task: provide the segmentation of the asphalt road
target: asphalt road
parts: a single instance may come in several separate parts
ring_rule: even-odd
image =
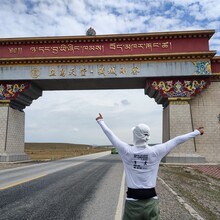
[[[59,220],[78,219],[89,220],[93,219],[100,220],[114,220],[117,209],[122,179],[123,169],[121,162],[118,155],[103,154],[98,154],[91,156],[86,156],[53,162],[35,166],[31,166],[1,171],[0,174],[0,220],[25,220],[29,219],[46,220]]]

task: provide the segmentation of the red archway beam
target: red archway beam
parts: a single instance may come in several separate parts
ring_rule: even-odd
[[[68,58],[72,59],[89,57],[98,58],[105,56],[132,56],[136,55],[141,56],[149,55],[153,56],[160,54],[188,53],[209,52],[209,40],[215,32],[214,30],[202,30],[198,31],[189,31],[169,32],[151,33],[135,34],[91,36],[46,37],[36,38],[24,38],[0,39],[0,59],[3,60],[12,58],[16,59],[29,58],[39,58],[43,59],[54,58]]]

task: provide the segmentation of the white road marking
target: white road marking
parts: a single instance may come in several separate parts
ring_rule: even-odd
[[[123,209],[124,203],[125,185],[125,172],[123,172],[121,185],[120,190],[118,204],[116,209],[115,220],[121,220],[122,218]]]
[[[0,188],[0,190],[2,190],[10,188],[24,183],[29,182],[33,180],[35,180],[46,176],[48,174],[43,174],[39,176],[38,176],[23,180],[24,181],[20,181],[6,186]]]

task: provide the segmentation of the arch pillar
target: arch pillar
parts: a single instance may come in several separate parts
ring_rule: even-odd
[[[183,98],[177,100],[170,99],[167,107],[163,109],[163,143],[175,137],[189,132],[195,129],[194,128],[192,114],[191,110],[190,99],[187,100]],[[196,147],[195,139],[192,139],[178,146],[169,153],[163,160],[163,162],[172,163],[202,163],[206,162],[205,157],[198,154]]]
[[[190,106],[189,102],[190,98],[182,98],[178,99],[174,98],[170,98],[169,97],[168,102],[169,103],[167,107],[163,109],[163,139],[162,139],[164,143],[170,139],[182,134],[187,133],[192,130],[193,130],[192,118]],[[194,140],[191,140],[185,143],[184,142],[184,147],[177,148],[173,150],[173,152],[180,153],[187,153],[191,154],[195,152]]]
[[[170,78],[165,78],[161,79],[151,80],[147,82],[145,93],[155,100],[158,104],[163,104],[163,143],[175,137],[189,132],[194,130],[193,117],[190,103],[193,98],[210,84],[210,80],[207,78],[184,78],[180,79]],[[177,147],[166,156],[163,160],[163,162],[172,163],[201,163],[206,162],[205,157],[198,154],[197,152],[195,138],[182,144]]]
[[[0,105],[0,122],[1,126],[0,131],[0,162],[18,161],[29,160],[28,155],[24,153],[24,131],[25,113],[16,109],[11,108],[10,106],[10,102],[1,102]]]
[[[29,159],[28,155],[24,153],[25,118],[25,114],[23,110],[25,107],[31,104],[33,99],[37,99],[42,93],[42,91],[30,83],[28,82],[5,82],[0,84],[0,125],[1,123],[0,130],[0,162],[23,161]]]

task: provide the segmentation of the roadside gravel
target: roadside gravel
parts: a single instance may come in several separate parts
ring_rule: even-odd
[[[186,209],[180,204],[175,195],[172,194],[160,180],[158,180],[157,185],[157,189],[156,189],[159,199],[160,208],[161,220],[189,220],[194,219]]]
[[[173,191],[177,193],[177,196],[173,196],[176,197],[178,196],[182,199],[197,212],[199,216],[206,220],[220,220],[220,179],[213,177],[203,173],[196,169],[192,166],[186,165],[180,165],[176,166],[170,165],[161,165],[159,171],[159,176]],[[164,188],[161,192],[162,209],[166,208],[168,205],[168,209],[171,209],[172,215],[176,217],[162,218],[163,219],[176,219],[180,220],[185,219],[196,219],[192,217],[190,218],[185,217],[186,213],[177,217],[179,210],[176,202],[171,204],[167,196],[167,192]],[[166,199],[163,202],[163,196]],[[219,165],[216,165],[219,169]],[[202,218],[197,218],[198,219]]]

